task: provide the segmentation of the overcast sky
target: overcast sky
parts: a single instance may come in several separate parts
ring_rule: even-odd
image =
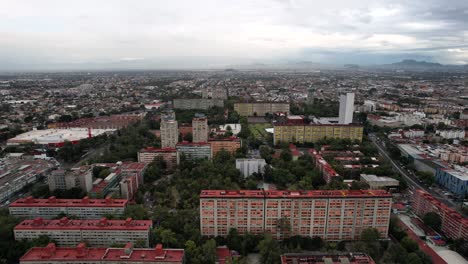
[[[338,63],[377,64],[395,62],[405,58],[431,61],[450,64],[468,64],[468,0],[403,0],[399,1],[351,0],[186,0],[136,0],[132,1],[106,0],[0,0],[0,69],[61,69],[110,67],[165,68],[196,68],[257,63],[272,63],[294,61],[309,61],[321,63]]]

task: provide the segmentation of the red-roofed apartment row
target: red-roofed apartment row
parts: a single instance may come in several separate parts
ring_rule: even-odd
[[[414,191],[413,198],[413,203],[412,205],[413,209],[418,216],[423,217],[426,213],[430,212],[434,212],[438,214],[442,220],[441,229],[444,234],[448,237],[454,239],[463,238],[468,240],[468,219],[464,217],[453,209],[444,204],[425,191],[419,189]]]
[[[324,253],[319,252],[315,253],[288,253],[281,256],[281,264],[321,264],[325,263],[330,264],[343,264],[345,263],[350,264],[375,264],[374,260],[368,255],[364,253],[349,253],[343,254],[335,253],[337,254],[329,253]]]
[[[239,190],[231,191],[225,190],[203,190],[200,195],[200,218],[201,234],[207,236],[226,236],[231,228],[236,228],[240,234],[250,233],[257,234],[270,233],[277,239],[298,235],[311,237],[318,236],[328,241],[355,240],[359,239],[362,230],[369,228],[377,228],[383,237],[387,236],[390,215],[392,196],[384,190],[371,190],[367,191],[359,190],[307,191],[281,191]]]
[[[87,197],[80,199],[58,199],[52,196],[47,199],[36,199],[31,196],[26,198],[21,198],[10,204],[9,209],[10,215],[18,217],[31,218],[35,218],[40,217],[46,219],[51,219],[56,217],[60,214],[73,215],[80,219],[98,219],[107,214],[118,216],[122,216],[128,203],[128,199],[113,199],[109,197],[102,199],[91,199]]]
[[[36,264],[75,263],[98,264],[140,264],[144,263],[157,264],[180,264],[184,263],[184,249],[164,249],[160,243],[154,249],[150,248],[133,248],[132,243],[127,243],[124,248],[88,248],[84,242],[75,247],[56,247],[56,244],[51,243],[44,247],[36,247],[32,248],[20,258],[20,264]]]
[[[340,176],[326,160],[314,149],[309,149],[309,153],[313,159],[315,163],[315,165],[319,170],[321,172],[326,183],[330,183],[333,179]]]
[[[105,218],[98,220],[71,220],[65,217],[57,220],[45,220],[41,218],[37,218],[33,220],[25,220],[18,224],[14,229],[14,235],[16,240],[23,240],[21,239],[31,240],[37,238],[42,235],[47,235],[51,239],[55,241],[61,246],[71,246],[76,245],[81,242],[86,242],[93,246],[109,246],[115,243],[125,243],[130,242],[134,243],[138,242],[148,246],[149,242],[150,229],[152,228],[152,220],[133,220],[129,218],[125,220],[109,220]]]

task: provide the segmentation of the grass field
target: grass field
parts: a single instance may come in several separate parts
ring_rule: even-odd
[[[249,129],[250,129],[253,136],[258,139],[265,139],[267,135],[267,133],[265,130],[266,128],[270,128],[274,127],[270,124],[249,124]]]

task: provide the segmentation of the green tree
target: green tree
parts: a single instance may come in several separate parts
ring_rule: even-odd
[[[283,149],[281,152],[280,157],[283,161],[288,162],[292,160],[292,154],[290,150],[288,149]]]
[[[417,242],[408,237],[405,237],[401,240],[400,244],[401,242],[402,247],[406,249],[409,253],[414,252],[419,249]]]
[[[261,258],[261,263],[266,264],[275,264],[280,263],[280,253],[281,255],[280,247],[277,241],[273,239],[271,235],[270,234],[266,234],[263,240],[262,239],[258,245],[258,248],[260,252]]]
[[[434,229],[435,230],[440,231],[442,221],[439,215],[435,212],[428,212],[430,213],[426,213],[423,217],[423,222],[428,226]]]
[[[417,254],[413,252],[414,253],[409,253],[407,257],[406,263],[409,264],[423,264],[423,263],[420,258]]]
[[[136,205],[131,205],[127,206],[124,213],[124,217],[127,218],[131,218],[135,220],[145,220],[149,219],[148,212],[146,208],[143,205],[139,204],[134,204]]]
[[[210,239],[203,244],[202,248],[203,254],[203,258],[204,262],[202,263],[215,263],[216,257],[216,242],[214,239]]]
[[[176,236],[174,232],[172,230],[163,228],[158,229],[159,232],[157,232],[161,241],[165,247],[170,247],[174,246],[177,242]]]
[[[238,233],[237,229],[233,228],[231,228],[226,239],[227,245],[231,250],[235,250],[239,252],[241,251],[242,247],[242,239]]]
[[[400,244],[396,243],[392,243],[389,247],[385,252],[383,258],[383,262],[386,263],[405,263],[408,254],[407,252]]]
[[[380,233],[377,229],[373,228],[366,228],[368,229],[364,229],[361,233],[361,240],[367,243],[375,243],[380,237]]]
[[[49,186],[46,184],[36,184],[32,189],[31,193],[33,197],[38,198],[46,198],[50,196]]]

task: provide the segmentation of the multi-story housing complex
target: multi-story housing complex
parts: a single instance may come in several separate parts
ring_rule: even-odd
[[[437,168],[435,176],[435,180],[439,185],[443,186],[455,194],[459,195],[461,197],[465,197],[468,193],[468,168],[456,165],[451,168]]]
[[[143,176],[147,166],[147,163],[133,162],[118,162],[114,164],[95,164],[95,166],[106,167],[110,170],[110,174],[103,179],[99,178],[93,182],[93,188],[88,193],[89,196],[94,197],[104,197],[116,193],[120,194],[122,198],[133,200],[139,187],[144,181]]]
[[[233,155],[235,154],[237,150],[241,148],[241,139],[233,136],[232,137],[219,139],[209,139],[209,141],[208,141],[211,146],[212,152],[212,157],[213,157],[223,149]]]
[[[445,139],[464,139],[466,135],[465,134],[465,130],[461,129],[459,130],[438,130],[437,129],[436,134]]]
[[[306,264],[358,264],[375,264],[375,263],[371,256],[364,253],[355,252],[349,253],[340,253],[318,252],[313,252],[309,253],[288,253],[281,255],[281,264],[297,264],[301,263]]]
[[[85,243],[81,243],[74,247],[57,247],[53,242],[44,247],[33,247],[20,258],[20,264],[61,264],[65,263],[88,264],[183,264],[185,261],[184,249],[171,249],[163,248],[162,244],[158,244],[155,248],[134,248],[132,244],[128,243],[122,248],[87,247]]]
[[[60,246],[73,246],[85,241],[92,246],[110,246],[115,243],[127,243],[129,242],[142,244],[147,247],[149,244],[150,231],[152,227],[152,220],[133,220],[129,218],[125,220],[110,220],[103,218],[96,220],[72,220],[65,217],[57,220],[45,220],[41,218],[37,218],[33,220],[25,220],[18,224],[14,229],[14,236],[16,240],[31,240],[37,238],[42,235],[46,235]]]
[[[340,179],[340,176],[326,160],[314,149],[309,149],[308,151],[314,162],[315,167],[321,172],[322,176],[326,183],[330,183],[332,180],[337,179],[335,180]]]
[[[174,99],[173,102],[173,107],[176,109],[183,109],[187,110],[194,109],[206,110],[211,108],[214,107],[224,107],[224,101],[221,99],[209,99],[199,98],[196,98],[192,99]]]
[[[345,124],[345,125],[349,124],[353,122],[354,102],[355,93],[347,93],[345,94],[340,95],[339,118],[339,124]]]
[[[241,116],[264,116],[268,113],[272,114],[277,113],[282,113],[289,114],[290,110],[290,106],[289,103],[267,102],[255,102],[251,103],[234,103],[234,110]]]
[[[355,125],[323,124],[278,124],[274,126],[274,144],[278,144],[282,142],[289,143],[314,143],[321,139],[328,138],[346,139],[362,141],[363,131],[363,127]]]
[[[36,199],[31,196],[26,198],[21,198],[10,204],[9,209],[10,215],[17,217],[30,218],[36,218],[40,217],[46,219],[52,219],[57,217],[58,215],[63,214],[81,219],[99,219],[105,215],[109,215],[122,216],[128,203],[128,199],[113,199],[109,197],[105,199],[91,199],[87,197],[80,199],[58,199],[53,196],[46,199]]]
[[[179,134],[178,129],[178,124],[176,120],[172,118],[162,118],[161,121],[160,132],[161,130],[161,147],[164,148],[169,147],[174,148],[178,141]]]
[[[468,120],[468,110],[465,110],[461,112],[460,115],[460,119],[464,120]]]
[[[120,197],[125,199],[134,200],[138,191],[139,186],[143,183],[142,182],[141,183],[137,174],[128,174],[123,177],[119,183],[120,191]]]
[[[72,168],[71,171],[60,170],[56,170],[51,172],[48,177],[48,182],[50,191],[59,190],[66,190],[79,187],[84,191],[89,192],[92,188],[93,180],[92,169],[89,165],[76,168]]]
[[[425,191],[418,189],[414,191],[412,199],[413,199],[412,207],[414,212],[421,217],[430,212],[434,212],[438,214],[442,220],[441,225],[441,231],[448,237],[454,239],[460,239],[458,238],[468,239],[468,219],[464,217],[453,209],[444,204]]]
[[[194,117],[192,121],[192,135],[193,139],[192,141],[196,143],[201,142],[207,142],[208,140],[209,127],[208,126],[208,119],[205,117]]]
[[[143,178],[145,170],[146,170],[147,166],[147,164],[138,162],[125,162],[123,163],[117,163],[121,165],[120,166],[119,169],[124,178],[131,175],[136,175],[137,180],[139,185],[143,184],[144,180]]]
[[[12,157],[0,158],[0,202],[6,201],[25,187],[36,182],[41,178],[46,176],[56,165],[54,162],[45,160],[28,158],[20,156],[18,157]]]
[[[203,159],[211,159],[212,157],[212,151],[211,146],[209,143],[205,142],[196,143],[186,142],[181,142],[176,145],[176,149],[179,156],[179,158],[183,156],[184,157],[188,160]]]
[[[169,148],[171,147],[163,148],[157,148],[150,147],[143,149],[138,152],[138,162],[140,162],[148,164],[154,161],[160,161],[160,160],[164,161],[168,170],[172,170],[177,165],[178,161],[178,156],[176,148]]]
[[[387,237],[392,197],[388,192],[381,190],[357,190],[305,191],[282,191],[238,190],[234,191],[222,190],[202,190],[200,196],[200,220],[201,234],[205,236],[226,236],[231,228],[237,229],[240,234],[250,233],[254,234],[271,233],[274,238],[280,239],[296,235],[313,237],[318,236],[327,241],[354,240],[359,239],[362,231],[368,228],[376,228],[380,233],[382,237]]]
[[[244,177],[246,177],[250,176],[255,173],[263,173],[266,165],[266,161],[263,159],[247,158],[243,158],[245,159],[236,159],[236,167],[241,173]]]
[[[425,131],[424,130],[416,129],[411,129],[407,130],[403,130],[399,133],[405,138],[417,138],[424,137],[425,133]]]

